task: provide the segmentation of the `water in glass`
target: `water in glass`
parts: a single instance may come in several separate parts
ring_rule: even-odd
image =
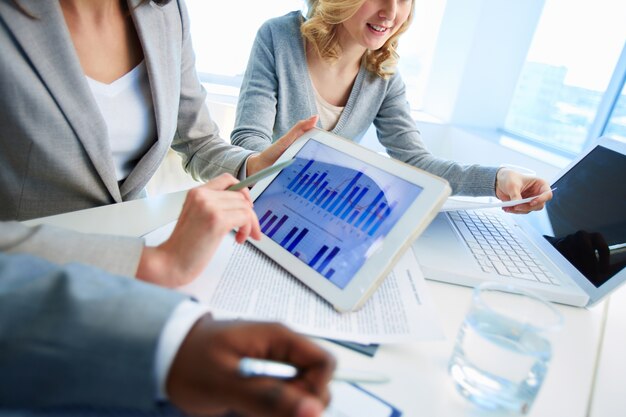
[[[505,316],[495,315],[491,310],[471,309],[461,326],[449,365],[449,371],[459,391],[474,403],[484,408],[504,410],[525,414],[529,409],[543,381],[551,355],[551,345],[547,339],[527,324],[515,321]]]

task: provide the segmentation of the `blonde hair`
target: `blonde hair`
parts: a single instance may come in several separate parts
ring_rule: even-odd
[[[307,20],[301,25],[301,33],[321,58],[329,62],[336,61],[342,52],[337,34],[339,25],[352,17],[366,0],[307,0],[308,7]],[[399,56],[396,52],[400,35],[406,31],[410,25],[414,12],[414,0],[412,0],[411,10],[407,19],[394,35],[389,38],[382,47],[376,50],[367,50],[364,56],[366,68],[371,72],[382,78],[387,78],[394,74]]]

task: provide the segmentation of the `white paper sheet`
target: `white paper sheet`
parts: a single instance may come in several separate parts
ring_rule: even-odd
[[[373,396],[367,392],[348,383],[334,381],[330,383],[331,397],[331,402],[325,412],[323,417],[392,417],[400,415],[400,412],[390,405]]]
[[[502,201],[493,197],[449,197],[439,211],[469,210],[473,210],[489,208],[506,207],[510,207],[529,202],[540,195],[539,195],[517,200],[506,201]],[[555,187],[550,190],[554,193],[557,188]]]
[[[523,199],[507,201],[503,201],[493,198],[489,198],[487,201],[475,198],[449,197],[439,211],[469,210],[473,210],[500,207],[508,207],[526,203],[537,197],[535,196]]]
[[[237,245],[232,235],[228,235],[220,246],[212,261],[198,279],[179,289],[209,305],[217,318],[242,318],[252,320],[264,320],[279,321],[304,334],[368,344],[373,343],[399,343],[443,338],[443,332],[419,266],[411,250],[407,250],[392,272],[360,310],[352,313],[339,313],[328,303],[274,262],[248,243]],[[173,225],[168,225],[147,235],[146,240],[148,244],[155,245],[165,240],[171,232]]]

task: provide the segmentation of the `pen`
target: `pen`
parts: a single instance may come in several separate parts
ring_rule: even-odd
[[[227,188],[227,191],[237,191],[241,189],[250,185],[254,184],[262,179],[267,177],[283,169],[293,163],[296,159],[291,159],[268,167],[248,177],[242,181]]]
[[[268,360],[245,357],[239,361],[239,374],[244,377],[271,377],[281,379],[290,379],[296,377],[298,373],[297,368],[289,364]],[[333,376],[333,380],[340,381],[366,383],[386,383],[390,379],[384,374],[368,371],[364,371],[348,369],[337,369]]]

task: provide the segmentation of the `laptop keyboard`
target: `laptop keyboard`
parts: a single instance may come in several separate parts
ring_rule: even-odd
[[[478,263],[485,272],[494,273],[503,276],[536,281],[546,284],[560,285],[553,274],[543,265],[535,261],[531,255],[518,240],[509,227],[498,215],[493,213],[478,210],[476,211],[452,211],[448,213],[463,237]]]

